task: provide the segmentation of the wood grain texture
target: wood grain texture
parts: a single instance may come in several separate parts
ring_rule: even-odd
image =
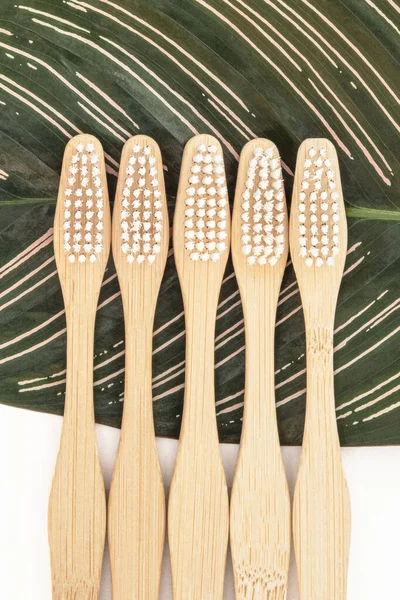
[[[236,277],[239,285],[244,314],[246,346],[245,397],[240,451],[233,484],[230,508],[230,536],[237,600],[284,600],[286,596],[290,549],[290,502],[286,478],[281,456],[276,416],[274,382],[274,338],[277,302],[288,253],[288,227],[287,212],[284,221],[285,250],[276,265],[249,265],[242,249],[242,199],[249,162],[255,148],[274,148],[274,158],[279,157],[278,149],[267,139],[259,139],[250,141],[243,149],[240,158],[232,221],[232,253]]]
[[[222,154],[219,142],[209,135],[203,135],[190,139],[185,148],[183,158],[175,212],[173,237],[175,258],[184,301],[186,332],[186,371],[184,407],[178,453],[169,496],[168,524],[174,600],[222,600],[228,536],[229,515],[227,486],[220,455],[215,410],[214,377],[214,346],[216,311],[221,284],[228,256],[228,248],[217,262],[192,261],[185,247],[184,229],[185,191],[187,187],[193,157],[199,144],[215,145]],[[228,231],[230,226],[228,209]],[[227,242],[229,249],[229,232]]]
[[[53,589],[53,600],[97,600],[99,589],[106,523],[105,490],[96,447],[93,400],[93,344],[97,302],[110,247],[110,219],[103,150],[97,139],[88,135],[78,135],[66,145],[60,182],[54,225],[54,250],[65,306],[67,326],[67,376],[64,417],[61,440],[49,502],[49,536]],[[103,249],[95,262],[70,263],[63,247],[63,204],[71,158],[78,144],[93,144],[100,158],[99,164],[104,203],[104,214]],[[77,183],[73,187],[75,193]]]
[[[125,337],[126,347],[124,407],[120,441],[110,489],[108,520],[108,538],[109,542],[113,600],[156,600],[158,596],[165,531],[165,497],[155,441],[152,401],[152,345],[153,323],[158,294],[166,262],[169,239],[168,216],[161,154],[158,146],[150,137],[139,135],[128,140],[123,149],[113,215],[112,242],[113,255],[121,290],[125,322]],[[128,163],[134,145],[151,148],[152,154],[155,158],[163,211],[161,250],[153,263],[127,263],[127,255],[121,251],[121,204]],[[149,172],[145,174],[146,188],[151,188]]]
[[[345,261],[347,245],[347,226],[337,156],[334,146],[326,139],[309,139],[301,145],[298,154],[293,194],[290,228],[290,250],[300,290],[304,312],[307,344],[307,397],[305,426],[301,459],[295,491],[293,514],[294,543],[298,570],[301,600],[346,600],[348,558],[350,538],[350,504],[348,490],[342,466],[335,411],[333,363],[333,328],[336,303]],[[307,267],[300,255],[298,226],[299,204],[298,196],[300,189],[303,165],[311,146],[316,149],[325,148],[336,175],[340,222],[340,249],[333,266]]]

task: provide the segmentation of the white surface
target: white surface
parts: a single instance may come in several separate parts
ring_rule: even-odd
[[[49,491],[61,432],[61,418],[8,407],[0,406],[0,455],[2,459],[0,486],[0,595],[8,600],[51,600],[50,572],[47,539],[47,507]],[[350,491],[352,507],[352,541],[349,574],[348,600],[379,600],[398,596],[398,566],[400,531],[399,502],[400,498],[400,447],[343,449],[343,455]],[[107,427],[97,426],[97,435],[99,451],[107,489],[109,485],[120,431]],[[158,439],[158,449],[165,483],[168,488],[172,472],[177,445],[176,441]],[[283,447],[282,452],[290,486],[292,491],[301,449]],[[220,445],[229,486],[231,485],[238,447],[231,445]],[[160,600],[172,599],[168,554],[166,550],[164,558]],[[108,558],[106,554],[100,600],[111,600]],[[228,558],[224,600],[234,600],[232,569]],[[296,576],[292,560],[288,600],[298,600]]]

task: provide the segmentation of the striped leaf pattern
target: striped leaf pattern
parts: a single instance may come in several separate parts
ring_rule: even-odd
[[[171,219],[183,146],[189,137],[203,131],[218,136],[224,151],[231,199],[233,194],[239,152],[244,143],[255,136],[270,137],[279,147],[284,163],[286,192],[290,198],[296,150],[303,137],[328,136],[338,148],[349,223],[349,249],[336,319],[335,354],[337,416],[343,445],[400,444],[400,306],[399,61],[400,6],[396,0],[204,0],[133,2],[126,0],[21,0],[21,4],[3,0],[0,28],[0,402],[61,415],[65,388],[65,318],[52,249],[52,223],[63,149],[69,138],[83,130],[99,136],[105,149],[111,197],[115,187],[120,152],[125,139],[138,132],[153,136],[162,148]],[[158,304],[154,333],[153,394],[157,435],[178,436],[183,399],[185,334],[182,302],[171,250]],[[304,328],[298,288],[289,262],[281,292],[276,325],[276,393],[281,440],[285,444],[301,443],[305,402]],[[221,441],[237,441],[240,434],[243,398],[245,348],[241,302],[230,263],[221,290],[215,341],[216,409]],[[95,387],[97,422],[119,426],[123,404],[124,340],[121,299],[114,269],[110,260],[101,291],[96,330]]]

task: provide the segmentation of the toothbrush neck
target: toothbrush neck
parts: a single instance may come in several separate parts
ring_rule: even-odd
[[[312,431],[330,428],[335,437],[337,437],[334,390],[333,353],[333,322],[331,326],[320,326],[315,324],[307,329],[307,393],[306,416],[305,435]]]
[[[186,364],[185,387],[185,397],[183,421],[196,421],[196,427],[211,427],[216,425],[215,414],[214,367],[214,346],[216,315],[216,305],[212,305],[211,302],[204,301],[197,304],[190,309],[185,311],[186,319]]]
[[[276,310],[276,299],[268,297],[250,303],[247,298],[244,311],[246,341],[245,358],[246,369],[245,374],[245,393],[243,427],[244,436],[248,427],[252,432],[253,438],[255,433],[260,432],[260,437],[267,426],[276,423],[274,360],[274,345]],[[268,431],[276,432],[276,428],[268,427]]]
[[[122,433],[127,431],[130,441],[134,443],[131,435],[132,431],[138,432],[141,428],[145,431],[153,430],[152,379],[152,363],[153,323],[148,320],[137,321],[129,317],[125,322],[125,379]],[[133,438],[138,439],[137,434]]]
[[[140,322],[129,318],[125,323],[126,364],[128,369],[134,365],[135,373],[135,378],[142,380],[145,377],[151,375],[152,356],[153,336],[153,322],[150,323],[149,320],[143,320]]]
[[[74,420],[77,414],[82,417],[80,424],[84,427],[93,425],[94,414],[93,399],[93,365],[94,343],[95,310],[83,303],[76,303],[66,312],[67,326],[67,375],[64,417],[67,422],[70,416]]]

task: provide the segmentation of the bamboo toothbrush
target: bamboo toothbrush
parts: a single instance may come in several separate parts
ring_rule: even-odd
[[[276,416],[274,382],[274,334],[278,297],[288,253],[288,221],[280,158],[276,146],[267,139],[254,139],[243,148],[240,158],[232,222],[232,255],[243,306],[246,341],[246,370],[244,412],[240,451],[232,491],[230,513],[230,534],[237,600],[284,600],[286,596],[290,549],[290,503],[286,478],[281,456]]]
[[[67,328],[67,378],[63,426],[61,440],[49,502],[49,537],[53,590],[53,600],[94,600],[98,598],[105,534],[106,513],[104,484],[97,453],[94,422],[93,381],[94,330],[98,297],[110,249],[110,217],[103,151],[100,142],[91,135],[79,135],[70,140],[65,149],[54,224],[54,252],[65,305]]]
[[[154,317],[158,294],[166,263],[169,239],[168,215],[160,149],[153,139],[139,134],[127,141],[123,149],[113,214],[112,241],[113,255],[121,290],[125,321],[126,353],[124,407],[120,442],[111,485],[109,501],[109,541],[113,600],[157,600],[158,596],[165,531],[165,499],[155,440],[152,401],[152,342]]]
[[[216,422],[214,387],[214,346],[216,311],[222,280],[228,257],[230,232],[230,219],[223,157],[219,142],[209,134],[193,137],[186,145],[183,157],[175,211],[173,236],[175,259],[183,295],[186,325],[186,374],[184,406],[178,453],[170,490],[168,524],[174,600],[222,600],[228,535],[228,497],[225,477],[220,455]]]
[[[346,600],[347,568],[350,537],[350,506],[348,490],[342,466],[335,412],[333,363],[333,331],[336,303],[345,261],[347,245],[347,228],[337,155],[333,145],[327,139],[309,139],[302,143],[298,152],[293,194],[290,228],[290,246],[292,259],[300,290],[304,313],[306,333],[307,381],[306,418],[301,459],[295,491],[293,515],[294,542],[299,578],[301,600]]]

